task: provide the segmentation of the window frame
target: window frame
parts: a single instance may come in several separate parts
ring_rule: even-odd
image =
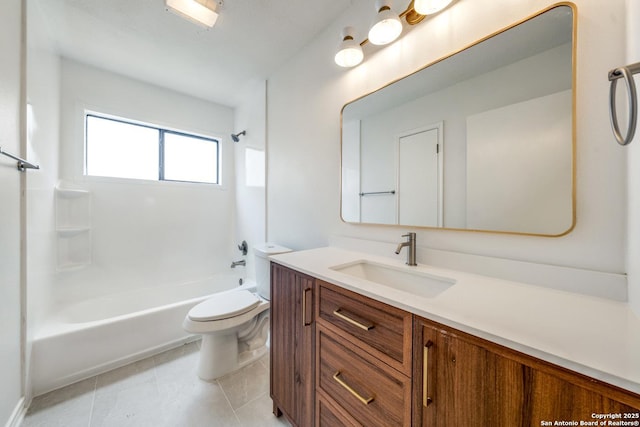
[[[168,182],[181,183],[200,184],[218,186],[222,186],[221,179],[221,140],[218,138],[197,133],[189,132],[151,124],[134,120],[88,110],[84,112],[84,140],[83,173],[85,177],[98,178],[131,180],[138,182]],[[88,173],[89,139],[89,131],[88,121],[89,117],[104,120],[108,120],[129,125],[138,126],[158,131],[158,178],[153,180],[149,179],[122,177],[101,175],[92,175]],[[194,181],[187,180],[165,179],[165,134],[169,134],[211,142],[215,144],[215,154],[216,182]]]

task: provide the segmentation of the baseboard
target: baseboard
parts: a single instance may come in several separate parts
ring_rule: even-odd
[[[18,427],[21,425],[26,413],[27,407],[25,404],[25,399],[23,396],[17,403],[15,408],[4,427]]]

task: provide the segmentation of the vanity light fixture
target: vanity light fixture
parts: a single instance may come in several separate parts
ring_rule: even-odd
[[[411,27],[423,21],[427,15],[432,15],[441,12],[455,0],[412,0],[405,10],[398,15],[391,11],[391,0],[376,0],[377,16],[368,34],[368,38],[359,43],[353,39],[355,31],[352,27],[345,27],[342,32],[342,36],[334,60],[340,67],[352,67],[361,63],[364,56],[362,47],[370,42],[377,45],[382,45],[390,43],[396,39],[402,31],[403,27],[402,19]]]
[[[355,31],[353,27],[344,27],[342,34],[342,40],[338,47],[338,51],[336,54],[334,59],[337,64],[342,67],[352,67],[357,65],[362,62],[364,56],[362,48],[358,42],[354,40],[354,35]]]
[[[398,15],[391,10],[391,0],[376,0],[376,7],[377,13],[373,23],[369,31],[368,36],[369,41],[375,45],[385,45],[392,42],[398,38],[402,31],[402,24]]]
[[[218,16],[216,9],[219,3],[215,0],[165,0],[165,4],[169,10],[193,22],[210,28],[214,26],[217,20]]]
[[[453,0],[414,0],[414,8],[416,12],[422,15],[431,15],[439,12],[448,6]]]

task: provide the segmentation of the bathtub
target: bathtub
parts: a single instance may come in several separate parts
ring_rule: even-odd
[[[33,343],[31,363],[32,394],[36,396],[144,358],[198,338],[182,330],[182,321],[190,309],[200,302],[221,292],[233,292],[239,289],[255,290],[255,282],[246,282],[239,287],[239,276],[222,274],[201,281],[169,286],[143,288],[129,292],[101,297],[76,303],[60,309],[47,318],[42,327],[36,332]]]

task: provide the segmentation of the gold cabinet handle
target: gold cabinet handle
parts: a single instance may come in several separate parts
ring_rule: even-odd
[[[303,290],[302,312],[303,312],[302,318],[303,316],[303,326],[307,326],[311,324],[312,322],[311,315],[312,311],[308,309],[308,295],[312,292],[312,288],[307,288]]]
[[[342,374],[340,373],[342,372],[338,371],[333,375],[333,379],[336,381],[351,394],[364,404],[367,405],[374,401],[374,397],[366,398],[363,397],[345,382],[341,379],[338,377]]]
[[[430,340],[425,345],[423,349],[423,406],[426,407],[432,403],[433,399],[429,395],[429,382],[428,378],[429,370],[429,350],[433,344]]]
[[[340,312],[340,308],[333,311],[333,314],[343,320],[357,327],[366,331],[370,330],[374,328],[374,324],[364,324],[353,319],[347,316]]]

